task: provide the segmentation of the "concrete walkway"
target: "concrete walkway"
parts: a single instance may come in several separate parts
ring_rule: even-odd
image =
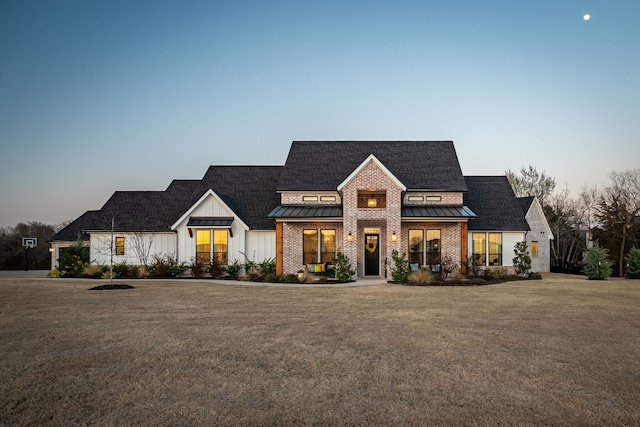
[[[198,282],[211,284],[244,286],[263,287],[317,288],[322,287],[332,288],[337,287],[354,287],[375,285],[387,283],[387,279],[383,277],[362,277],[353,282],[345,283],[314,283],[310,284],[304,283],[276,283],[258,282],[227,280],[201,279],[184,279],[184,281],[193,282]],[[44,279],[50,270],[31,270],[27,271],[21,270],[0,270],[0,279]],[[62,278],[60,279],[46,279],[49,280],[60,280],[87,281],[99,284],[109,281],[105,279],[69,278]],[[128,282],[135,283],[139,281],[142,283],[154,279],[114,279],[114,283],[130,281]],[[182,279],[156,279],[163,280],[179,281]]]

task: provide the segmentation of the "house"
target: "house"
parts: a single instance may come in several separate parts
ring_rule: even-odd
[[[151,255],[169,254],[184,262],[209,263],[214,256],[221,264],[248,259],[258,261],[275,257],[278,274],[294,273],[304,268],[320,271],[330,265],[337,251],[344,252],[359,276],[384,276],[391,263],[392,251],[406,252],[412,268],[425,267],[438,271],[443,260],[465,265],[470,254],[487,266],[511,267],[515,243],[529,238],[537,244],[538,257],[547,256],[551,233],[537,201],[525,202],[517,199],[505,177],[463,176],[453,142],[449,141],[293,141],[284,166],[211,166],[201,180],[175,180],[163,191],[116,191],[100,210],[87,212],[52,238],[52,265],[56,265],[61,251],[80,237],[90,246],[91,259],[98,263],[108,263],[114,241],[115,262],[140,264]],[[544,231],[548,239],[533,239],[533,229]],[[540,262],[538,271],[548,271],[548,263]]]

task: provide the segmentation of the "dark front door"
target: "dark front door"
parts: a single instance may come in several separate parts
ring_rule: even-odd
[[[364,275],[379,275],[379,234],[365,234],[365,258]]]

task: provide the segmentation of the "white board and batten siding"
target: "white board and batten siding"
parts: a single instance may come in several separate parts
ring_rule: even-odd
[[[91,232],[90,237],[90,262],[102,265],[106,265],[110,264],[111,254],[111,240],[113,236],[113,263],[118,264],[124,262],[130,265],[140,265],[141,263],[139,255],[135,248],[135,241],[139,239],[144,247],[150,244],[148,252],[148,263],[152,262],[153,255],[163,256],[168,255],[176,256],[176,232],[170,232],[131,233],[121,232],[115,232],[112,236],[111,232]],[[115,255],[115,241],[116,237],[124,237],[124,255]]]

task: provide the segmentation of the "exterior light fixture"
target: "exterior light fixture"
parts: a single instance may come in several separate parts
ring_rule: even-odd
[[[367,206],[371,208],[373,208],[377,207],[377,199],[373,198],[369,198],[367,201]]]
[[[391,240],[394,242],[398,241],[397,240],[397,235],[394,231],[391,236]]]
[[[353,240],[353,236],[351,232],[349,232],[349,234],[347,236],[347,240],[348,242],[352,242]]]

